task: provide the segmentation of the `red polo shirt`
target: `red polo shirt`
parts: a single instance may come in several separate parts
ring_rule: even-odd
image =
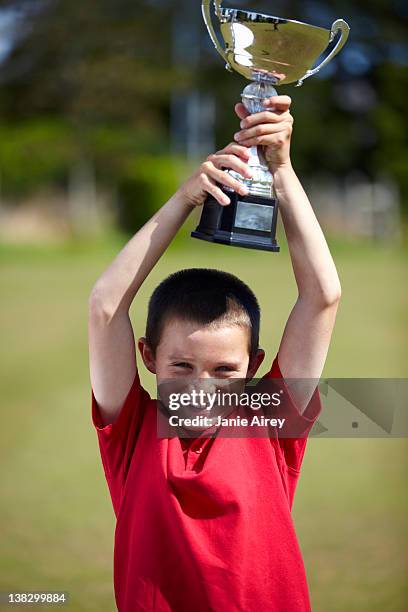
[[[184,439],[157,437],[156,401],[150,398],[137,375],[115,423],[103,427],[97,402],[92,391],[92,421],[97,433],[103,465],[117,521],[115,533],[114,564],[115,597],[119,612],[155,611],[165,612],[308,612],[310,605],[305,570],[291,515],[293,499],[307,440],[307,436],[300,438],[229,438],[225,437]],[[308,433],[321,410],[320,397],[317,390],[301,418]],[[277,358],[265,378],[282,378]]]

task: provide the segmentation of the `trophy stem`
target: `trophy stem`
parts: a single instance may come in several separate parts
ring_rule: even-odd
[[[230,188],[222,187],[228,194],[230,201],[229,206],[221,206],[210,194],[205,201],[199,225],[190,235],[195,238],[228,245],[274,252],[279,252],[279,247],[276,240],[276,231],[278,204],[273,188],[273,179],[264,156],[264,147],[252,146],[250,150],[250,157],[248,163],[252,172],[252,179],[246,179],[239,174],[231,170],[226,171],[239,181],[248,187],[248,195],[243,197]],[[263,99],[276,95],[276,91],[272,85],[270,79],[266,80],[264,74],[244,89],[242,96],[244,106],[251,114],[265,110]]]
[[[228,171],[234,178],[245,184],[249,191],[249,195],[270,198],[274,198],[273,181],[273,177],[269,170],[264,154],[264,148],[261,146],[254,146],[250,148],[250,157],[248,161],[253,176],[248,180],[238,173],[233,171]],[[273,86],[270,80],[262,80],[262,75],[256,75],[257,79],[245,87],[241,95],[243,103],[248,112],[252,114],[266,110],[262,100],[278,94]]]

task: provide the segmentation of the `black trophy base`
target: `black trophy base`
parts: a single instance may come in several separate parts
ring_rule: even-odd
[[[278,203],[275,198],[266,198],[252,195],[242,196],[234,192],[223,190],[232,202],[226,206],[221,206],[214,197],[209,195],[204,203],[200,221],[195,231],[191,232],[192,237],[211,242],[232,246],[275,252],[280,252],[276,239],[276,230]]]

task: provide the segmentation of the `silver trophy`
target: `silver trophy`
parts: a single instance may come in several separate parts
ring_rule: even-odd
[[[251,81],[241,93],[244,106],[251,114],[265,110],[262,100],[277,94],[275,86],[292,83],[300,87],[306,79],[315,74],[337,55],[347,40],[350,28],[343,19],[336,19],[330,30],[293,20],[286,19],[245,10],[221,8],[222,0],[202,0],[203,17],[213,44],[225,61],[228,70],[237,72]],[[232,171],[227,171],[235,178],[247,186],[249,193],[244,198],[224,187],[232,201],[229,206],[223,207],[210,196],[206,200],[198,227],[191,235],[197,238],[225,244],[272,251],[279,251],[275,236],[278,204],[273,187],[273,178],[266,163],[261,147],[251,147],[249,163],[254,178],[247,179]],[[214,27],[211,14],[212,3],[224,44],[220,42]],[[337,41],[332,50],[317,66],[313,67],[317,60],[337,36]]]

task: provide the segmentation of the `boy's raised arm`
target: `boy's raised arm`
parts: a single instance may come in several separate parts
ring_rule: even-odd
[[[287,239],[294,273],[298,290],[298,297],[287,321],[279,349],[279,365],[284,378],[315,379],[315,383],[294,385],[290,387],[301,412],[307,406],[323,370],[335,321],[338,305],[341,295],[341,287],[336,268],[323,233],[306,194],[292,167],[290,159],[290,144],[293,122],[289,109],[291,101],[286,95],[268,99],[265,107],[274,108],[274,113],[269,110],[250,117],[242,104],[236,106],[236,111],[241,120],[241,131],[235,135],[237,141],[245,146],[264,145],[266,158],[274,178],[274,184]]]
[[[129,308],[139,288],[172,239],[191,209],[178,193],[149,220],[125,246],[95,284],[89,298],[88,332],[90,373],[91,383],[95,398],[98,403],[104,425],[114,422],[127,396],[136,375],[136,353],[134,336],[129,314]]]
[[[226,205],[229,201],[217,185],[217,181],[245,193],[240,183],[221,170],[224,166],[246,175],[250,172],[247,165],[248,153],[246,148],[233,143],[216,155],[212,155],[200,166],[198,170],[172,197],[129,241],[94,285],[89,298],[88,335],[91,385],[101,413],[103,424],[106,425],[115,421],[136,376],[136,352],[134,335],[129,315],[129,309],[138,290],[173,238],[193,208],[202,204],[209,192],[222,204]]]

